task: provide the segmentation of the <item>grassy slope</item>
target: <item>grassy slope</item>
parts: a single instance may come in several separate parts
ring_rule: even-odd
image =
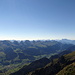
[[[38,69],[35,71],[28,74],[29,75],[56,75],[56,74],[59,75],[75,75],[75,51],[66,55],[64,55],[64,60],[63,58],[63,57],[62,57],[58,59],[54,60],[53,64],[50,63],[45,66],[44,68]],[[57,74],[57,73],[58,73],[59,74]]]
[[[62,69],[61,71],[56,74],[57,75],[75,75],[75,62],[71,64]]]
[[[75,75],[75,62],[73,62],[73,63],[68,65],[61,70],[61,71],[56,74],[57,75]],[[75,60],[75,51],[69,54],[65,55],[65,58],[70,61],[71,61]]]

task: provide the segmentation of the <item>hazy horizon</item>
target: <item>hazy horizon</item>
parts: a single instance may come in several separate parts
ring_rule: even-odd
[[[71,39],[64,38],[60,39],[0,39],[0,41],[3,40],[7,40],[14,41],[14,40],[18,41],[22,41],[27,40],[31,41],[36,40],[34,41],[41,40],[58,40],[56,41],[61,40],[75,40],[75,39]]]

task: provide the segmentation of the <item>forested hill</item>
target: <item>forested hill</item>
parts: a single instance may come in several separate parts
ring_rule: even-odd
[[[41,58],[46,57],[48,57],[49,59],[50,56],[60,52],[67,49],[72,46],[74,45],[72,44],[66,44],[55,41],[45,40],[47,41],[40,41],[42,40],[35,41],[31,41],[27,40],[23,41],[19,41],[13,40],[15,41],[6,40],[2,40],[4,41],[0,41],[0,72],[2,73],[6,73],[7,71],[7,74],[9,70],[13,69],[14,71],[14,68],[20,67],[21,64],[21,66],[26,64],[27,65],[33,61],[34,61]]]

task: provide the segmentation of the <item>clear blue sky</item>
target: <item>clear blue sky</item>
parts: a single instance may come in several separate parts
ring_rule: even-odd
[[[24,40],[28,39],[31,40],[35,39],[33,40],[40,39],[60,39],[64,38],[69,39],[75,39],[75,0],[0,0],[0,40],[2,39],[6,39],[7,41],[7,39],[11,40],[15,39],[16,40]]]

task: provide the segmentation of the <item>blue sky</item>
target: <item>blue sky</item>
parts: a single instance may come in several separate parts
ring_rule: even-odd
[[[65,38],[67,39],[71,39],[75,40],[75,0],[0,0],[0,40],[14,40],[12,39],[17,40],[30,40],[47,39],[61,39]]]

